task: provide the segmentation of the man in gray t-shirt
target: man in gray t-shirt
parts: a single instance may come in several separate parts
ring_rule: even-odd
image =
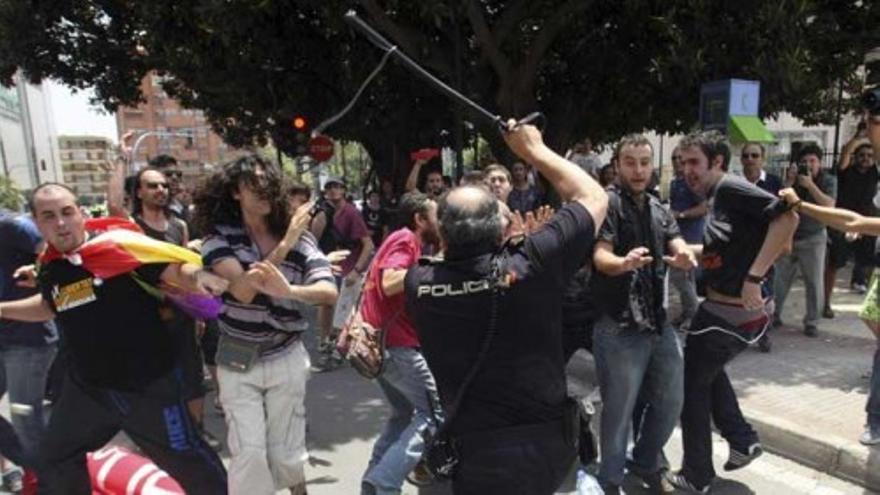
[[[774,317],[774,326],[782,326],[781,317],[785,301],[798,268],[802,271],[806,290],[806,312],[803,319],[805,336],[814,337],[818,334],[817,324],[820,310],[824,304],[823,270],[825,262],[827,235],[825,226],[814,219],[802,217],[793,238],[792,252],[776,261],[774,289],[776,307]],[[810,144],[803,147],[797,156],[797,162],[789,167],[785,180],[785,187],[794,187],[800,197],[807,201],[824,206],[834,206],[836,194],[836,182],[834,177],[822,170],[821,163],[823,152],[816,144]]]

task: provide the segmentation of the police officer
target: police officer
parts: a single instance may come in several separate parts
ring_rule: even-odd
[[[405,284],[408,309],[418,329],[424,355],[435,376],[446,418],[443,431],[457,441],[459,462],[452,477],[454,493],[527,493],[536,495],[553,493],[565,476],[575,456],[574,433],[567,418],[571,410],[566,399],[562,337],[561,300],[566,283],[582,265],[592,247],[597,227],[604,219],[608,200],[602,188],[585,172],[547,148],[536,127],[511,123],[504,137],[511,149],[523,160],[534,165],[567,202],[544,227],[524,238],[501,245],[507,220],[501,216],[499,202],[483,187],[461,186],[440,200],[438,213],[444,261],[421,264],[408,272]],[[495,336],[485,339],[491,328]]]

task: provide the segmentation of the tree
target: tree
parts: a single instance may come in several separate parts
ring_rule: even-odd
[[[20,191],[15,184],[9,177],[0,175],[0,209],[6,209],[14,211],[20,211],[23,203],[23,197]]]
[[[786,110],[810,123],[831,121],[840,78],[855,96],[859,87],[856,70],[866,49],[880,44],[880,3],[851,0],[721,0],[427,0],[422,2],[359,0],[363,17],[429,70],[502,116],[521,116],[538,109],[548,115],[547,141],[560,151],[587,134],[598,142],[608,142],[627,132],[649,129],[677,133],[695,125],[700,83],[732,77],[759,79],[762,83],[762,116]],[[288,119],[301,113],[316,123],[344,106],[383,55],[344,24],[342,17],[351,2],[307,0],[296,1],[202,0],[187,1],[86,0],[77,2],[0,2],[0,78],[7,82],[18,68],[35,81],[50,76],[76,87],[95,86],[98,99],[110,110],[138,100],[138,83],[150,70],[165,75],[164,88],[186,105],[204,109],[212,125],[231,144],[263,143],[272,136],[282,150],[290,151]],[[454,105],[396,64],[388,64],[352,112],[329,130],[334,137],[362,142],[384,176],[398,163],[398,179],[405,175],[406,157],[411,149],[435,144],[440,131],[460,125]],[[499,134],[491,123],[465,111],[461,116],[473,122],[500,158],[506,155]]]

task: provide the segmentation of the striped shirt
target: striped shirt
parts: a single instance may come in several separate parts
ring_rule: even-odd
[[[219,319],[219,329],[230,337],[260,344],[260,357],[267,357],[281,353],[298,338],[300,333],[307,329],[307,322],[302,313],[305,303],[289,299],[273,298],[261,293],[257,294],[251,303],[240,302],[228,293],[223,294],[224,303]],[[310,285],[322,281],[334,282],[329,261],[320,250],[312,233],[304,232],[297,243],[280,265],[280,270],[291,285]],[[246,272],[254,262],[264,259],[258,248],[242,227],[221,225],[204,239],[202,253],[204,265],[210,267],[225,259],[233,258],[238,260]]]

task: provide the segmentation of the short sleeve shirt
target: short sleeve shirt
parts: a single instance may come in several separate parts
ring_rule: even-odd
[[[13,273],[18,267],[35,263],[36,251],[42,241],[40,234],[30,217],[0,212],[0,301],[12,301],[29,297],[35,294],[37,290],[19,287],[13,277]],[[38,323],[0,320],[0,345],[44,346],[58,340],[57,331],[54,322]]]
[[[717,292],[730,297],[740,297],[743,283],[752,264],[763,244],[770,222],[786,210],[784,203],[778,198],[740,177],[725,175],[710,194],[708,218],[703,240],[703,254],[701,262],[705,284]]]
[[[350,255],[339,264],[342,270],[342,276],[346,276],[354,267],[361,253],[363,246],[360,240],[370,235],[362,216],[355,206],[350,203],[345,201],[335,214],[333,222],[333,227],[337,232],[340,246],[351,251]]]
[[[670,211],[654,195],[644,194],[644,205],[639,207],[632,195],[622,188],[614,188],[609,191],[609,206],[606,218],[599,232],[598,240],[612,244],[614,254],[623,257],[633,249],[642,246],[649,249],[654,262],[637,270],[614,276],[607,275],[595,269],[591,281],[591,290],[601,311],[621,323],[635,324],[637,319],[633,313],[630,295],[638,295],[645,303],[637,308],[645,313],[645,325],[658,331],[665,322],[665,312],[663,308],[664,280],[667,268],[661,257],[667,253],[669,242],[681,236],[678,226]]]
[[[68,349],[74,376],[87,384],[121,390],[142,390],[155,380],[171,371],[177,358],[169,326],[162,318],[158,299],[146,292],[129,272],[104,280],[61,257],[41,267],[38,280],[41,293],[56,315],[56,319],[64,331],[64,345]],[[167,264],[147,264],[134,271],[146,283],[157,285]]]
[[[388,297],[382,289],[382,279],[384,270],[406,270],[415,265],[421,255],[421,244],[417,235],[408,228],[404,227],[389,235],[379,249],[374,258],[364,286],[361,313],[364,320],[377,328],[381,327],[386,329],[386,346],[391,347],[399,347],[418,348],[420,344],[413,324],[404,307],[404,292]]]
[[[536,186],[530,186],[524,190],[514,188],[509,192],[507,203],[511,211],[517,211],[523,214],[530,212],[538,208],[541,203],[541,196]]]
[[[701,204],[704,200],[692,191],[687,185],[685,180],[681,178],[675,178],[670,184],[670,209],[677,212],[682,212],[697,206]],[[689,243],[699,243],[702,238],[702,232],[705,225],[705,215],[698,218],[685,218],[677,219],[677,224],[680,230],[682,237]]]
[[[234,337],[259,344],[261,357],[277,355],[285,351],[309,325],[304,315],[304,303],[288,299],[279,299],[258,293],[250,303],[240,302],[228,292],[223,294],[223,304],[218,325],[221,331]],[[310,232],[304,232],[297,243],[280,265],[279,269],[289,283],[296,285],[309,285],[322,281],[334,282],[328,259],[318,247],[316,239]],[[220,225],[204,239],[202,250],[203,263],[208,268],[225,259],[236,259],[246,271],[252,264],[264,258],[242,226]]]
[[[562,344],[561,306],[564,288],[591,251],[594,237],[594,223],[588,211],[579,202],[563,206],[545,226],[516,245],[508,245],[504,250],[504,270],[512,284],[498,299],[497,336],[480,373],[474,381],[452,428],[453,434],[552,421],[562,417],[565,410],[566,390]],[[487,254],[470,259],[423,262],[409,270],[405,281],[407,308],[418,331],[423,353],[435,377],[442,403],[448,408],[471,365],[478,355],[488,328],[492,296],[486,277],[490,272],[492,255]]]
[[[377,247],[381,244],[384,228],[387,224],[386,212],[383,208],[373,209],[368,205],[364,205],[362,212],[363,220],[368,230],[372,232],[371,237],[375,246]]]
[[[864,215],[873,216],[877,214],[873,199],[877,191],[878,180],[880,180],[877,167],[873,166],[864,171],[859,170],[854,164],[838,173],[838,193],[836,205],[841,208],[848,209]]]
[[[804,239],[825,231],[826,227],[821,222],[806,215],[801,215],[799,223],[794,235],[794,240]],[[823,171],[814,180],[821,191],[832,198],[836,198],[837,192],[837,183],[834,176]],[[795,185],[794,187],[798,195],[802,200],[815,203],[815,199],[809,191],[799,185]]]

